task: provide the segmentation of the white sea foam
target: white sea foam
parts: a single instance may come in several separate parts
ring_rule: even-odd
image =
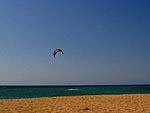
[[[82,90],[80,89],[75,89],[69,88],[71,89],[66,89],[71,91],[76,90]]]

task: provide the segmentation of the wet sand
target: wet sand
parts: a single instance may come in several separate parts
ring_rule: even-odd
[[[42,98],[22,99],[1,99],[0,102],[0,113],[150,113],[150,94],[136,94],[132,95],[106,95],[86,96],[76,96],[58,97]]]

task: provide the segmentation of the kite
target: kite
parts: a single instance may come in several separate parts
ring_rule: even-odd
[[[63,54],[65,53],[60,49],[55,49],[53,53],[54,58],[55,58],[57,53],[60,52]]]

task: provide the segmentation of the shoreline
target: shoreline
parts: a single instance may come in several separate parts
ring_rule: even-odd
[[[17,112],[26,113],[31,113],[29,112],[38,113],[82,113],[86,112],[91,113],[130,113],[149,113],[150,109],[150,94],[120,94],[118,95],[91,95],[73,96],[69,96],[49,97],[31,98],[11,99],[0,99],[0,112],[5,113],[19,113]]]
[[[29,98],[31,97],[27,98],[0,98],[0,100],[24,100],[25,99],[26,100],[31,99],[35,99],[48,98],[65,98],[70,97],[68,98],[75,97],[86,97],[90,96],[88,97],[95,96],[120,96],[131,95],[135,96],[133,95],[150,95],[150,93],[146,93],[148,94],[102,94],[88,95],[79,95],[65,96],[56,96],[42,97],[33,97]]]

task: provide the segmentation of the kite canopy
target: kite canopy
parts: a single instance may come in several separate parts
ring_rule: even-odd
[[[63,54],[65,53],[60,49],[55,49],[53,53],[54,59],[56,55],[59,51],[60,52]]]

